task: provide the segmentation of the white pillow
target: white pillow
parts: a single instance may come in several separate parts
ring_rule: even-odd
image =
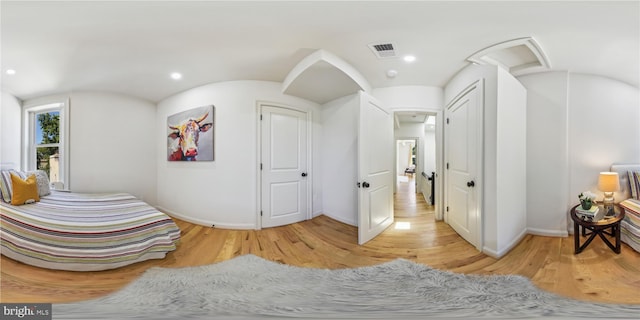
[[[50,189],[50,185],[48,176],[46,172],[42,170],[35,170],[33,171],[29,171],[25,172],[25,176],[30,176],[31,174],[35,174],[36,176],[36,182],[38,190],[39,197],[42,197],[50,194],[51,193]]]

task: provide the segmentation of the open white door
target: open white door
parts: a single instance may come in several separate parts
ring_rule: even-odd
[[[372,239],[383,231],[394,222],[393,193],[394,153],[393,114],[379,102],[369,95],[361,91],[360,99],[358,145],[359,194],[358,209],[358,242],[362,244]]]

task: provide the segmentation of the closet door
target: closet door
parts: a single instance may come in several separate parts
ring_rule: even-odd
[[[307,113],[300,111],[281,107],[269,106],[262,106],[261,111],[261,221],[262,227],[271,227],[294,223],[307,219],[308,215],[308,193],[310,189],[308,185],[307,132]]]
[[[461,92],[459,96],[447,108],[445,112],[445,185],[446,190],[445,219],[460,236],[480,250],[480,212],[478,204],[479,185],[478,176],[478,136],[482,136],[478,131],[480,118],[478,117],[482,105],[479,86],[481,82],[477,82]]]

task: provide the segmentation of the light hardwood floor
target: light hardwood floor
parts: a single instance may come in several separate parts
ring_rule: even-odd
[[[138,277],[150,267],[182,267],[209,264],[229,259],[236,256],[249,253],[282,263],[304,267],[343,268],[371,265],[398,258],[408,259],[440,269],[469,274],[518,274],[528,277],[539,287],[563,296],[590,301],[640,304],[640,255],[624,243],[620,255],[613,253],[600,239],[596,239],[585,251],[578,255],[573,255],[573,238],[559,238],[527,235],[515,248],[499,260],[483,255],[463,240],[444,222],[434,220],[433,208],[427,205],[421,195],[404,192],[410,184],[400,184],[395,203],[397,221],[410,222],[410,230],[396,230],[392,226],[375,239],[362,246],[357,246],[357,229],[324,216],[291,225],[261,230],[225,230],[201,226],[179,220],[175,220],[182,231],[182,238],[177,250],[168,254],[166,259],[147,261],[114,270],[95,272],[71,272],[47,270],[22,264],[2,256],[0,260],[1,302],[70,302],[99,297],[118,290]]]

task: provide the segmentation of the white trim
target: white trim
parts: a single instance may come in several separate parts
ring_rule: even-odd
[[[333,214],[329,212],[323,211],[322,215],[324,215],[334,220],[350,225],[356,227],[358,227],[358,222],[346,219],[345,220],[343,216]]]
[[[522,230],[522,231],[518,236],[509,243],[506,247],[501,250],[497,251],[492,250],[486,247],[482,248],[482,252],[493,258],[499,259],[519,244],[522,240],[527,234],[527,230],[526,228]]]
[[[568,237],[569,233],[565,230],[551,230],[545,229],[531,228],[527,228],[527,233],[534,235],[540,236],[557,237]]]
[[[11,169],[15,170],[19,170],[19,165],[16,164],[12,162],[8,162],[4,163],[0,163],[0,170],[9,170]]]
[[[247,230],[251,230],[256,229],[256,226],[251,224],[238,224],[218,223],[214,221],[195,218],[177,213],[161,206],[154,207],[159,211],[160,211],[172,217],[188,222],[204,226],[208,226],[216,228],[225,229]]]
[[[436,152],[436,181],[435,192],[436,196],[435,203],[435,220],[444,220],[444,180],[444,135],[444,109],[440,109],[428,108],[424,109],[416,108],[399,108],[397,109],[392,109],[395,119],[395,112],[422,112],[436,116],[435,134]]]
[[[551,68],[551,65],[547,56],[535,39],[532,37],[524,37],[498,43],[478,51],[467,58],[467,61],[481,65],[494,65],[502,67],[515,76],[523,75],[528,73],[545,71]],[[518,65],[510,66],[505,65],[500,61],[492,58],[490,54],[500,51],[519,46],[522,45],[526,46],[532,54],[536,56],[537,61]]]
[[[31,147],[36,145],[31,131],[35,126],[35,114],[52,110],[59,110],[60,114],[59,132],[60,136],[58,145],[59,151],[63,158],[60,169],[62,171],[60,175],[65,190],[70,190],[71,186],[70,181],[70,147],[69,143],[70,131],[70,98],[57,97],[49,99],[43,100],[30,103],[23,106],[22,115],[23,127],[21,135],[21,144],[22,161],[21,168],[24,170],[35,170],[35,153],[32,152]],[[38,145],[42,147],[48,145]]]
[[[484,135],[485,113],[485,91],[484,78],[478,79],[478,95],[477,97],[478,101],[477,128],[477,145],[479,149],[476,152],[478,157],[477,162],[478,169],[477,172],[477,181],[480,182],[476,184],[477,192],[478,224],[477,222],[478,240],[477,249],[480,250],[484,245],[484,226],[485,222],[484,220],[485,216],[484,207],[484,185],[485,181],[484,176],[485,169],[484,165],[485,153]],[[526,233],[526,228],[522,231]]]

